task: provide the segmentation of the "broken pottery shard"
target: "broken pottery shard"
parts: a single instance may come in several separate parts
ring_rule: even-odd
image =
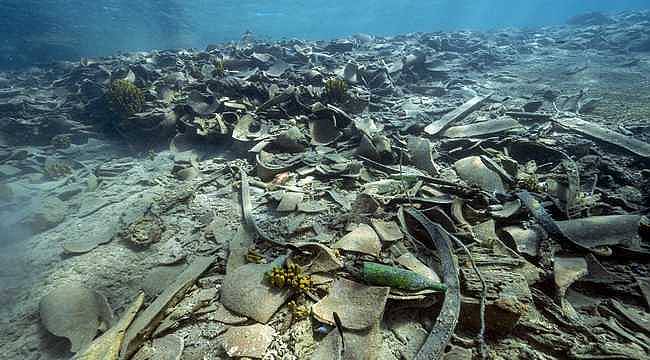
[[[291,290],[273,288],[267,283],[265,273],[282,263],[283,261],[277,260],[273,263],[267,264],[251,264],[243,265],[225,276],[221,290],[221,301],[226,308],[238,314],[249,317],[261,323],[267,323],[275,312],[282,306],[291,295]]]
[[[450,125],[454,122],[462,120],[482,105],[492,94],[488,94],[487,96],[478,96],[471,99],[452,111],[446,114],[441,118],[426,126],[424,130],[428,135],[435,135],[446,129]]]
[[[39,309],[41,320],[46,329],[54,335],[67,338],[71,344],[71,352],[76,353],[90,344],[100,328],[110,326],[112,321],[112,312],[104,296],[94,291],[77,284],[67,284],[57,287],[42,298],[39,304]]]
[[[648,309],[650,310],[650,278],[637,277],[636,279],[639,286],[643,295]]]
[[[156,296],[163,292],[185,268],[185,264],[176,264],[178,265],[164,266],[158,266],[151,269],[143,279],[140,284],[141,289],[149,296]]]
[[[311,145],[326,145],[331,143],[335,141],[340,137],[341,133],[336,126],[335,120],[326,118],[320,118],[310,122],[309,126],[311,138]]]
[[[255,236],[244,225],[240,225],[235,235],[231,239],[229,243],[229,250],[226,267],[226,275],[232,272],[236,269],[248,263],[246,256],[250,247],[254,244],[254,240]]]
[[[309,360],[360,360],[381,359],[381,353],[382,333],[378,322],[368,329],[361,331],[348,332],[344,331],[343,337],[345,342],[343,347],[342,337],[338,329],[331,330],[324,339],[318,344],[318,348],[310,356]]]
[[[313,254],[310,260],[303,271],[308,274],[332,272],[343,267],[343,263],[337,256],[332,249],[319,243],[312,242],[308,243],[298,243],[294,244],[297,248]]]
[[[152,359],[161,360],[180,360],[184,349],[184,341],[182,337],[174,334],[170,334],[163,337],[157,338],[152,341],[151,344],[144,345],[130,360],[154,360]]]
[[[377,323],[382,317],[390,288],[384,287],[369,286],[342,278],[337,280],[332,284],[328,295],[317,303],[313,305],[312,312],[315,318],[320,321],[331,325],[335,324],[333,313],[335,312],[339,315],[343,327],[347,329],[358,330],[367,329]]]
[[[528,255],[534,257],[538,256],[540,241],[546,237],[542,229],[538,227],[525,228],[518,225],[514,225],[512,226],[508,226],[501,229],[501,233],[503,234],[504,242],[508,243],[509,246],[516,249],[518,253]]]
[[[76,239],[66,241],[63,245],[64,251],[69,254],[80,254],[88,252],[103,244],[110,242],[118,231],[117,228],[117,224],[110,221],[109,222],[90,233],[86,233],[83,237]]]
[[[650,157],[650,144],[629,136],[624,135],[601,126],[578,118],[563,118],[554,120],[562,126],[600,141],[617,146],[641,157],[648,158]]]
[[[443,134],[443,136],[451,138],[477,137],[499,133],[516,128],[520,128],[521,124],[515,120],[507,117],[502,117],[498,119],[491,120],[465,125],[456,126],[448,128]]]
[[[226,324],[232,325],[236,325],[241,324],[248,321],[248,318],[235,314],[229,310],[221,303],[217,303],[214,311],[210,313],[208,318],[215,321]]]
[[[587,255],[585,259],[587,263],[588,275],[580,279],[581,282],[588,282],[598,284],[610,284],[618,282],[626,282],[617,273],[613,273],[609,271],[601,264],[593,253]]]
[[[361,224],[355,229],[336,242],[333,246],[334,249],[339,249],[371,255],[378,256],[381,250],[381,243],[377,234],[368,224]]]
[[[570,316],[576,312],[565,298],[566,291],[574,282],[587,274],[588,272],[587,261],[583,258],[576,258],[558,257],[554,259],[554,278],[557,288],[563,311],[565,315]]]
[[[478,186],[482,189],[491,193],[497,192],[501,193],[505,192],[505,186],[500,176],[494,171],[488,168],[483,162],[479,156],[471,156],[459,160],[454,163],[453,167],[460,178],[469,184]]]
[[[412,271],[413,271],[427,278],[432,282],[436,283],[440,283],[441,281],[439,276],[434,270],[423,263],[414,255],[410,252],[406,252],[398,257],[396,260],[397,263]]]
[[[650,334],[650,314],[646,312],[639,310],[636,308],[619,302],[613,299],[610,299],[611,304],[613,309],[623,316],[624,319],[637,330]]]
[[[330,195],[330,197],[346,211],[350,211],[352,207],[351,203],[345,195],[341,193],[334,190],[327,190],[326,193]]]
[[[343,336],[345,344],[342,343],[342,337],[338,329],[331,330],[324,339],[318,344],[318,348],[310,356],[309,360],[359,360],[382,359],[381,355],[382,335],[379,322],[366,330],[361,331],[347,332],[345,330]]]
[[[575,258],[559,257],[554,259],[554,279],[561,296],[563,296],[567,289],[578,279],[587,274],[587,261],[583,258]]]
[[[372,226],[381,240],[381,241],[391,243],[403,239],[403,234],[399,226],[396,222],[392,221],[384,221],[376,219],[371,219]]]
[[[202,274],[211,266],[215,259],[214,257],[198,257],[183,271],[165,291],[161,294],[136,318],[126,334],[122,348],[122,353],[127,357],[132,356],[147,339],[163,319],[165,311],[178,303],[185,293],[199,277]]]
[[[247,114],[240,118],[235,126],[231,135],[233,139],[243,142],[246,142],[251,140],[249,137],[251,133],[250,130],[251,125],[255,119],[251,115]]]
[[[490,211],[490,215],[495,218],[500,219],[505,219],[509,218],[517,213],[521,208],[521,202],[518,198],[514,200],[503,203],[502,208],[498,210]]]
[[[237,357],[262,358],[275,335],[275,330],[269,326],[261,324],[254,324],[248,326],[232,327],[227,330],[223,337],[223,346],[227,354],[231,357]]]
[[[388,313],[384,316],[384,322],[388,328],[404,345],[399,349],[400,359],[413,359],[426,340],[428,333],[421,324],[419,320],[420,313],[411,309],[390,309]]]
[[[587,248],[592,248],[600,246],[605,246],[618,245],[632,249],[638,249],[640,246],[639,228],[642,217],[641,215],[610,215],[606,216],[594,216],[585,218],[560,221],[555,222],[564,235],[579,244]]]
[[[433,149],[430,140],[412,136],[408,138],[408,150],[411,158],[411,162],[416,168],[425,172],[432,176],[437,176],[439,172],[439,168],[435,163],[433,157]]]
[[[130,306],[122,315],[118,322],[101,336],[93,341],[90,345],[75,356],[72,360],[117,360],[120,354],[120,350],[122,346],[127,329],[144,303],[144,293],[141,292]]]
[[[296,210],[298,205],[302,202],[304,194],[295,192],[290,192],[286,191],[283,195],[279,204],[278,205],[276,210],[279,212],[291,212]]]

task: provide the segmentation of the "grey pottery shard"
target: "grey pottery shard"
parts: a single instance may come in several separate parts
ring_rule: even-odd
[[[453,167],[460,178],[469,184],[478,186],[482,189],[489,192],[505,192],[505,186],[502,180],[496,172],[488,168],[483,162],[479,156],[471,156],[459,160],[454,163]]]
[[[312,307],[312,312],[315,318],[320,321],[331,325],[335,324],[333,313],[336,312],[340,316],[341,322],[344,328],[355,330],[361,330],[368,329],[379,321],[383,314],[390,288],[384,287],[369,286],[342,278],[335,281],[332,285],[329,294]]]
[[[275,335],[275,330],[269,326],[261,324],[247,325],[249,326],[232,327],[227,330],[223,337],[223,346],[228,356],[233,357],[262,358],[273,339]]]
[[[79,284],[67,284],[58,287],[41,299],[39,306],[41,321],[47,330],[54,335],[67,338],[71,344],[71,352],[76,353],[90,344],[101,327],[108,328],[112,321],[112,312],[104,296]]]
[[[451,138],[477,137],[494,134],[510,130],[516,128],[521,127],[521,124],[515,120],[507,117],[500,117],[502,118],[464,125],[456,126],[448,128],[443,134],[443,136]]]
[[[469,100],[454,110],[446,114],[441,118],[426,126],[424,130],[428,135],[435,135],[446,129],[448,127],[454,122],[462,120],[481,106],[486,100],[490,98],[492,94],[488,94],[487,96],[477,96]]]
[[[105,226],[95,229],[91,232],[85,234],[87,235],[79,238],[66,241],[62,246],[64,251],[68,254],[80,254],[88,252],[99,246],[107,243],[111,241],[118,231],[117,222],[109,219],[105,224]]]
[[[433,148],[429,140],[422,138],[412,136],[408,138],[408,149],[412,164],[418,169],[432,176],[438,175],[439,171],[438,165],[434,162],[433,153]]]
[[[360,224],[357,228],[343,237],[334,244],[333,248],[376,256],[378,256],[381,250],[381,243],[377,234],[373,228],[366,224]]]
[[[650,158],[650,144],[629,136],[624,135],[601,126],[578,118],[565,118],[554,120],[562,126],[597,140],[617,146],[641,157]]]
[[[606,246],[619,245],[627,248],[634,249],[640,248],[641,239],[639,236],[639,228],[642,217],[641,215],[607,215],[603,216],[594,216],[585,218],[560,221],[555,222],[565,235],[581,245],[590,248],[601,246]]]
[[[275,266],[279,265],[283,261],[277,261],[269,264],[246,264],[235,269],[230,273],[226,274],[221,289],[221,302],[228,309],[238,314],[249,317],[261,323],[267,323],[275,312],[286,302],[292,292],[288,290],[272,288],[266,282],[265,273],[269,271]]]
[[[184,340],[179,336],[174,334],[170,334],[163,337],[155,338],[151,343],[144,346],[133,356],[132,360],[147,360],[151,359],[162,360],[180,360],[181,358],[184,347]]]

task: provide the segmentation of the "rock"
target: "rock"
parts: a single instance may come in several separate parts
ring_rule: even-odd
[[[481,248],[472,248],[472,255],[475,262],[481,264],[478,268],[487,286],[485,323],[489,334],[496,336],[503,336],[511,331],[517,324],[520,318],[526,315],[533,304],[532,296],[526,278],[524,277],[525,263],[517,259],[513,259],[506,254],[499,253],[495,249]],[[460,328],[478,329],[479,300],[482,287],[474,270],[465,261],[466,257],[462,254],[459,258],[459,264],[464,264],[460,269],[461,278],[463,278],[463,296],[461,300],[461,311],[459,324]]]

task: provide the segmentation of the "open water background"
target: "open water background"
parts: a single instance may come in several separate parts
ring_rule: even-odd
[[[345,0],[265,0],[261,1],[203,0],[92,0],[0,0],[0,68],[19,67],[63,59],[77,59],[82,56],[100,56],[126,51],[189,47],[203,48],[210,43],[238,40],[245,31],[250,31],[259,38],[287,38],[326,39],[358,33],[368,33],[376,35],[393,35],[401,33],[464,29],[485,29],[509,27],[532,27],[560,24],[573,15],[589,11],[616,12],[650,7],[648,0],[368,0],[349,1]]]

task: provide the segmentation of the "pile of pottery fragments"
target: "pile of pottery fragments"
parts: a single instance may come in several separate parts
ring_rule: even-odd
[[[573,358],[648,358],[650,354],[650,296],[648,196],[650,149],[647,135],[626,134],[580,117],[594,105],[594,99],[577,99],[569,104],[552,91],[522,96],[484,87],[477,74],[517,62],[519,56],[563,49],[595,49],[605,51],[647,51],[650,14],[639,12],[608,17],[592,13],[572,20],[573,26],[514,34],[461,32],[416,34],[384,38],[363,35],[327,42],[291,40],[268,43],[245,39],[240,43],[209,46],[205,51],[159,51],[62,64],[24,74],[6,74],[11,87],[0,91],[1,175],[8,178],[24,171],[9,145],[24,142],[56,149],[94,137],[113,137],[144,150],[169,141],[176,154],[173,175],[192,190],[167,203],[182,207],[184,198],[232,189],[242,211],[239,225],[215,217],[202,228],[206,241],[222,244],[218,252],[192,257],[188,267],[158,296],[138,297],[116,322],[103,297],[92,290],[74,287],[51,293],[41,301],[41,320],[51,333],[69,338],[78,358],[179,358],[184,346],[183,328],[210,319],[224,324],[209,340],[220,345],[222,356],[250,358],[370,359]],[[107,101],[108,87],[116,80],[127,80],[143,91],[145,101],[138,112],[118,117]],[[161,240],[162,219],[154,210],[125,227],[120,236],[141,247]],[[192,149],[207,144],[226,146],[233,159],[216,163]],[[636,175],[616,164],[622,158],[640,172]],[[612,188],[629,187],[629,197],[613,195]],[[69,312],[84,318],[74,322],[60,314]],[[307,335],[293,331],[308,323]],[[158,204],[158,214],[170,207]],[[93,340],[98,328],[104,333]]]

